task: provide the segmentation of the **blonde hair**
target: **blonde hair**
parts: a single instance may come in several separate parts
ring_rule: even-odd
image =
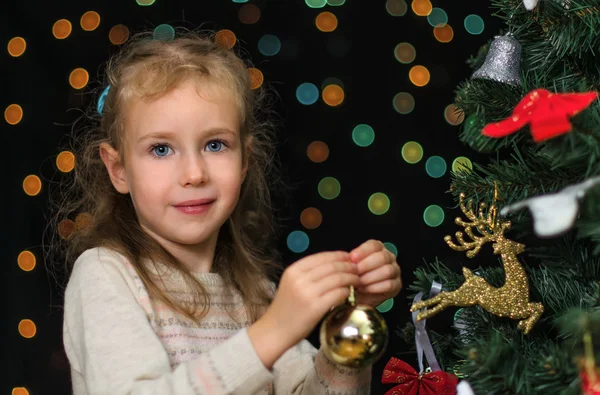
[[[106,168],[99,155],[99,144],[107,143],[117,150],[123,160],[125,114],[128,106],[133,100],[158,98],[191,78],[206,78],[231,92],[239,107],[241,115],[241,135],[243,159],[248,161],[247,175],[241,189],[239,203],[219,233],[212,271],[221,274],[227,285],[237,290],[244,300],[250,322],[256,321],[272,298],[267,279],[273,281],[282,270],[275,249],[270,246],[276,225],[271,202],[270,181],[282,187],[274,149],[272,119],[264,119],[267,108],[264,88],[252,89],[248,69],[242,58],[232,50],[224,47],[217,42],[213,33],[197,33],[185,31],[172,40],[154,40],[145,33],[138,34],[128,42],[120,52],[107,62],[105,78],[110,87],[101,115],[95,114],[90,118],[94,123],[75,138],[76,167],[69,187],[61,191],[53,222],[56,226],[60,220],[84,213],[88,213],[89,223],[77,230],[65,241],[57,237],[54,244],[66,258],[66,269],[69,274],[75,258],[87,249],[100,246],[109,248],[122,254],[132,263],[152,298],[160,300],[198,323],[208,312],[210,297],[203,286],[186,267],[143,231],[139,224],[130,196],[118,193],[112,185]],[[197,296],[192,304],[178,303],[161,290],[155,278],[142,262],[146,259],[164,264],[180,273]],[[249,136],[252,140],[248,157],[244,157]],[[194,305],[204,307],[198,312]]]

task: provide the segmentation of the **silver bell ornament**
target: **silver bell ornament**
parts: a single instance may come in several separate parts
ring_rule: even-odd
[[[327,357],[334,362],[341,365],[356,368],[370,365],[377,361],[383,354],[387,346],[388,340],[388,331],[386,322],[377,310],[366,304],[356,304],[354,294],[354,288],[350,285],[350,295],[346,302],[336,307],[327,314],[320,327],[320,343]]]
[[[473,73],[471,79],[486,79],[500,82],[515,86],[522,86],[520,71],[521,51],[521,45],[511,33],[503,36],[496,36],[492,42],[483,64],[478,70]]]

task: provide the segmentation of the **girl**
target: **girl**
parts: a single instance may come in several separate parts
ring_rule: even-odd
[[[305,339],[332,306],[343,302],[349,295],[349,285],[357,287],[357,301],[375,306],[400,292],[400,270],[393,255],[378,241],[370,240],[350,253],[339,251],[317,253],[299,260],[284,270],[277,290],[272,279],[278,265],[268,251],[267,237],[272,231],[267,175],[274,155],[266,128],[258,119],[260,92],[252,89],[245,62],[211,38],[187,33],[172,40],[133,39],[107,66],[108,87],[98,102],[99,126],[85,132],[77,158],[73,196],[59,215],[77,215],[77,229],[68,240],[68,256],[76,257],[65,293],[64,344],[71,368],[74,395],[91,394],[369,394],[371,367],[358,369],[337,366]]]

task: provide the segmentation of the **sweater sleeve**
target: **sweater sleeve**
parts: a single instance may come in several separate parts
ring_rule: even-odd
[[[136,298],[137,289],[121,262],[107,254],[85,253],[76,262],[65,293],[65,312],[63,330],[65,350],[71,365],[74,394],[104,395],[145,394],[177,395],[190,394],[252,394],[274,380],[275,374],[263,365],[251,344],[245,329],[193,360],[171,368],[168,356]]]

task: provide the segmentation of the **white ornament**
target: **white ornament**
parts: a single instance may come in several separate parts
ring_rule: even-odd
[[[600,183],[600,177],[595,177],[574,185],[568,186],[559,192],[530,198],[510,205],[505,207],[501,210],[500,214],[504,216],[510,212],[518,210],[527,206],[532,214],[534,222],[534,232],[539,237],[552,237],[557,236],[571,229],[576,219],[579,209],[579,200],[583,198],[587,190]]]
[[[523,0],[523,3],[526,9],[528,10],[532,10],[537,6],[538,0]]]
[[[475,395],[475,394],[467,380],[463,380],[458,383],[458,384],[456,388],[456,395]]]

